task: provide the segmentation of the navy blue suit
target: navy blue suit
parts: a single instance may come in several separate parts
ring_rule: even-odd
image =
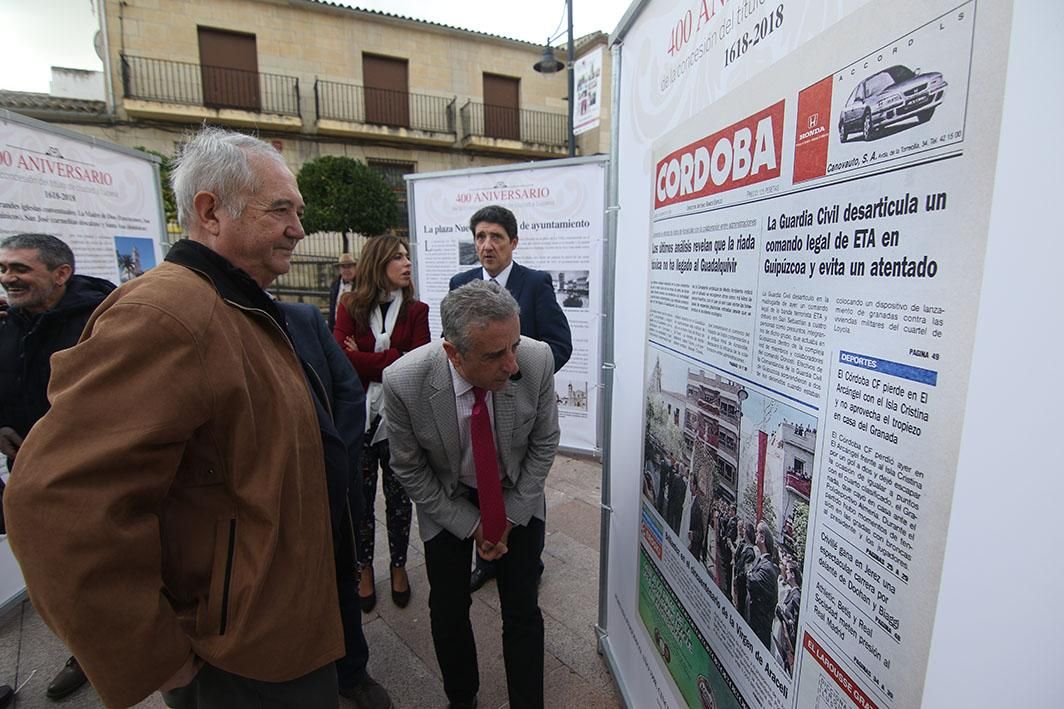
[[[350,517],[345,519],[334,547],[341,618],[344,629],[346,655],[336,662],[339,685],[346,689],[361,683],[366,675],[368,648],[362,630],[354,571],[355,561],[354,530],[362,517],[363,506],[360,460],[365,422],[365,395],[357,374],[334,339],[317,307],[310,304],[284,303],[277,302],[296,352],[304,365],[308,381],[319,405],[319,417],[328,468],[331,462],[346,467],[346,494]],[[325,406],[320,405],[324,396]]]
[[[549,273],[524,267],[514,262],[505,287],[520,305],[520,331],[522,335],[544,342],[550,346],[554,359],[556,373],[569,360],[572,350],[571,331],[567,320],[556,298],[552,278]],[[450,279],[449,289],[453,290],[469,282],[483,277],[483,269],[479,266],[455,275]]]

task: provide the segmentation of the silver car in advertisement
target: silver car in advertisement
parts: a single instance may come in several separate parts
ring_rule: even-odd
[[[859,132],[865,141],[874,140],[883,128],[902,121],[915,119],[915,126],[931,119],[938,105],[942,102],[947,84],[940,72],[917,73],[902,65],[896,65],[872,75],[860,82],[851,94],[839,116],[839,132],[841,141],[845,143],[851,134]]]

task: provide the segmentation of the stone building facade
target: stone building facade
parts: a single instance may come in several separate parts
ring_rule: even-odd
[[[106,27],[103,102],[65,96],[0,92],[0,106],[129,147],[141,146],[171,156],[188,131],[204,121],[254,132],[277,147],[294,172],[306,161],[325,155],[343,155],[363,161],[383,172],[399,193],[404,191],[402,175],[560,157],[567,155],[567,86],[565,73],[539,74],[531,68],[541,55],[542,45],[385,13],[349,8],[318,0],[104,0],[102,18]],[[601,126],[576,138],[578,156],[609,151],[609,52],[604,59]],[[577,40],[577,57],[607,43],[605,34],[595,33]]]

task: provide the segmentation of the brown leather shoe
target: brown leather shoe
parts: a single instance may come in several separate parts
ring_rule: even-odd
[[[64,667],[54,677],[46,690],[46,696],[53,700],[62,698],[74,692],[87,682],[87,678],[75,657],[71,656]]]

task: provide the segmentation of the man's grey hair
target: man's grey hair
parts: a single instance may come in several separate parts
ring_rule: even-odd
[[[214,193],[221,207],[233,218],[240,217],[246,206],[247,196],[257,188],[259,182],[249,163],[249,158],[256,157],[273,160],[284,166],[283,158],[272,146],[254,137],[220,128],[205,126],[191,137],[180,150],[171,174],[171,183],[174,193],[179,223],[187,230],[194,215],[193,199],[198,192],[204,191]]]
[[[75,258],[73,252],[67,244],[55,236],[38,233],[21,233],[0,240],[0,249],[8,250],[35,249],[38,254],[37,258],[51,271],[63,265],[70,265],[72,273],[75,269]]]
[[[757,523],[757,531],[761,533],[764,543],[766,554],[775,561],[777,556],[776,549],[776,542],[773,536],[772,530],[768,523],[763,520]]]
[[[481,279],[476,279],[448,293],[441,303],[440,310],[444,337],[463,354],[468,353],[471,343],[471,334],[474,328],[482,328],[494,322],[507,320],[513,317],[520,317],[520,307],[511,294],[499,284]]]

